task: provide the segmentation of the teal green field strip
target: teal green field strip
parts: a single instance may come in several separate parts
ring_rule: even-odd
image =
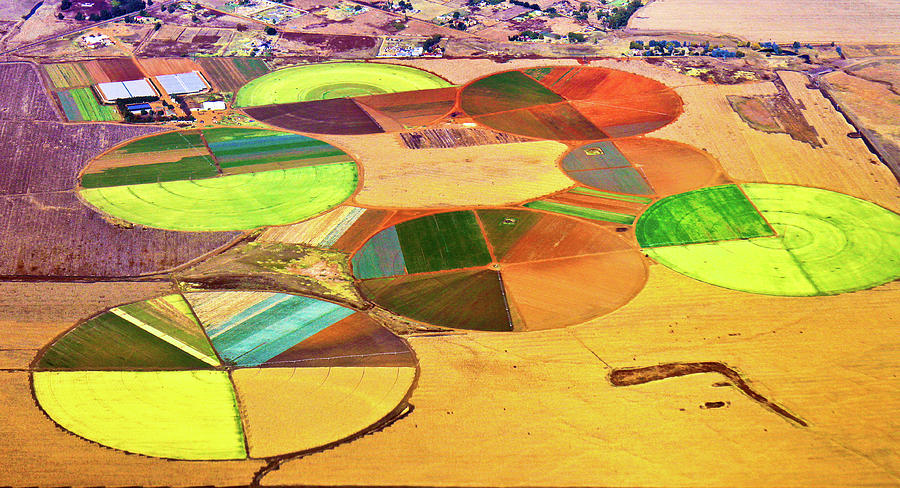
[[[353,274],[360,279],[378,278],[406,274],[406,266],[396,228],[392,226],[376,234],[354,255],[352,260]]]
[[[224,360],[232,364],[243,367],[257,366],[264,363],[331,325],[356,312],[352,310],[326,301],[286,294],[272,294],[256,304],[222,323],[206,328],[214,346]]]
[[[609,222],[631,225],[637,216],[627,214],[597,209],[588,208],[548,201],[535,201],[523,205],[528,208],[595,220]]]
[[[567,173],[569,177],[584,185],[604,191],[630,194],[645,195],[655,194],[654,190],[639,172],[635,169],[631,167],[625,167],[623,168],[615,168],[592,170],[575,171]]]
[[[67,119],[67,120],[75,122],[84,120],[76,102],[72,94],[68,91],[55,92]]]
[[[770,236],[775,234],[764,218],[736,185],[724,185],[696,190],[663,198],[647,209],[638,221],[636,231],[637,240],[643,248]]]
[[[598,142],[579,147],[572,151],[563,158],[562,166],[565,171],[570,171],[585,170],[606,168],[631,167],[629,162],[613,143],[609,142]]]
[[[458,211],[437,214],[397,224],[396,228],[406,267],[410,274],[442,270],[482,266],[491,263],[491,257],[483,234],[472,211]]]
[[[123,370],[146,369],[208,369],[211,365],[161,339],[157,336],[112,312],[106,312],[85,322],[67,333],[52,344],[35,364],[38,369],[60,370]]]
[[[212,159],[208,156],[188,156],[174,162],[145,164],[122,167],[109,168],[97,173],[87,173],[82,175],[81,184],[82,188],[93,188],[187,180],[211,178],[217,176],[218,172]]]
[[[653,198],[634,195],[627,195],[614,193],[598,190],[592,188],[576,187],[569,191],[569,193],[591,196],[608,199],[627,202],[638,203],[648,205],[653,202]]]
[[[226,371],[77,371],[55,372],[34,372],[32,378],[35,396],[42,409],[59,425],[74,434],[109,447],[143,455],[186,460],[247,459],[243,430],[233,387]]]

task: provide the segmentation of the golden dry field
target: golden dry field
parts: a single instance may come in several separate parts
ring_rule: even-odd
[[[657,0],[638,11],[628,24],[629,28],[644,31],[669,31],[693,33],[722,33],[759,41],[794,42],[891,43],[900,42],[900,34],[896,27],[900,22],[900,3],[895,0],[859,2],[847,0],[829,1],[825,2],[810,0],[785,2],[777,0],[759,0],[751,2],[739,0]]]

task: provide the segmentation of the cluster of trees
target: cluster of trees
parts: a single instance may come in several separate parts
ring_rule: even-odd
[[[642,6],[642,2],[639,0],[633,0],[624,8],[615,8],[607,14],[606,21],[607,26],[612,29],[617,29],[625,26],[632,15]],[[598,14],[598,20],[603,20],[603,11]]]
[[[530,3],[520,0],[509,0],[511,4],[512,4],[520,6],[534,10],[540,10],[540,8],[538,4],[534,3]]]
[[[439,34],[435,34],[431,36],[431,37],[424,41],[422,47],[425,52],[430,52],[439,44],[443,37]]]
[[[400,0],[400,1],[396,3],[396,6],[401,12],[410,11],[414,10],[413,5],[409,2],[405,2],[404,0]]]
[[[571,43],[582,43],[586,41],[586,37],[585,34],[572,32],[569,32],[567,35],[568,41]]]

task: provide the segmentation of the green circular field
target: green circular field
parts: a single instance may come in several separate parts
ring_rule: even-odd
[[[740,187],[776,235],[759,237],[737,236],[704,242],[651,246],[647,234],[660,212],[645,213],[646,223],[638,222],[638,237],[649,256],[670,268],[693,278],[715,285],[737,290],[770,295],[797,296],[832,295],[870,288],[900,278],[900,215],[866,201],[835,192],[798,186],[766,184],[745,184]],[[682,227],[708,224],[708,219],[698,219],[696,210]],[[695,191],[676,196],[682,200],[697,201]],[[675,225],[677,231],[669,236],[690,235],[688,231]],[[711,221],[728,222],[732,217],[719,215]],[[653,206],[671,207],[671,203],[664,199]],[[698,228],[696,234],[708,234],[710,230]]]
[[[329,63],[290,67],[273,72],[253,80],[240,89],[235,100],[235,107],[248,107],[328,99],[353,97],[438,88],[452,86],[446,80],[425,71],[405,66],[376,63]]]
[[[320,140],[287,132],[236,128],[213,128],[209,129],[170,132],[135,140],[113,149],[90,162],[81,175],[81,197],[100,211],[128,222],[161,229],[184,231],[212,231],[245,230],[266,226],[287,224],[306,219],[340,204],[352,195],[357,186],[358,170],[355,161],[343,151]]]

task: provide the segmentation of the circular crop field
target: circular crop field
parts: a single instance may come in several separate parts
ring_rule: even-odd
[[[169,296],[122,305],[88,319],[54,341],[33,364],[32,379],[35,397],[45,413],[64,429],[84,438],[115,449],[158,457],[192,460],[263,458],[314,449],[348,438],[364,431],[402,406],[416,376],[416,359],[406,343],[373,321],[369,316],[326,301],[294,295],[259,292],[203,292]]]
[[[562,169],[572,179],[585,186],[603,191],[636,195],[669,195],[724,182],[725,177],[717,161],[707,154],[688,145],[660,139],[641,137],[589,143],[570,151],[562,160]]]
[[[755,293],[790,296],[832,295],[866,289],[900,278],[900,215],[866,201],[835,192],[798,186],[769,184],[743,184],[706,188],[661,199],[647,210],[637,222],[636,236],[648,255],[657,261],[687,276],[722,287]]]
[[[498,73],[471,82],[462,89],[460,96],[460,107],[477,122],[492,129],[519,135],[552,140],[599,140],[639,135],[655,130],[673,121],[682,111],[682,101],[674,91],[661,83],[639,75],[606,68],[568,66],[525,69]]]
[[[639,251],[612,230],[571,218],[523,209],[483,209],[439,213],[402,222],[382,230],[369,239],[352,257],[352,268],[364,296],[394,313],[427,323],[453,328],[497,331],[549,329],[577,324],[607,313],[625,304],[641,290],[647,277],[646,266]]]
[[[235,99],[234,107],[248,107],[340,98],[347,98],[381,94],[449,87],[449,82],[428,72],[410,67],[378,63],[347,62],[315,64],[285,68],[254,79],[239,90]]]
[[[354,193],[358,179],[357,163],[343,151],[322,141],[304,136],[285,132],[253,129],[215,128],[172,132],[144,138],[119,146],[91,161],[82,173],[79,192],[82,198],[98,209],[118,219],[154,228],[185,231],[210,231],[241,230],[297,222],[339,205]]]

